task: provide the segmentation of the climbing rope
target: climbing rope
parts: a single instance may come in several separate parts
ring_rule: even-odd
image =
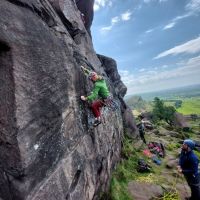
[[[73,54],[73,56],[76,60],[78,64],[83,65],[87,65],[90,69],[90,71],[95,71],[94,67],[92,65],[87,59],[87,58],[77,51],[74,51]]]
[[[163,197],[154,197],[155,200],[180,200],[179,194],[175,186],[176,186],[178,177],[178,174],[176,174],[175,178],[170,191],[166,193],[165,192]]]
[[[188,191],[186,187],[185,181],[183,175],[181,175],[181,176],[183,183],[184,187],[187,197],[191,196],[190,195],[189,196]]]
[[[154,174],[150,173],[149,175],[145,176],[138,177],[136,181],[148,183],[152,183],[156,182],[156,178]]]

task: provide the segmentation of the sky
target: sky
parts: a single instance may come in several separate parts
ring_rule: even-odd
[[[200,84],[200,0],[95,0],[94,9],[94,18],[91,30],[92,34],[93,42],[96,53],[110,57],[116,60],[118,69],[121,79],[128,88],[127,95],[144,93],[148,92],[157,91],[196,84]]]

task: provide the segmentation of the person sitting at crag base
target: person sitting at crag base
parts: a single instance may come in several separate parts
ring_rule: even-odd
[[[106,83],[102,76],[100,76],[95,72],[90,72],[89,75],[89,79],[91,79],[94,83],[94,87],[90,95],[86,97],[85,96],[81,96],[81,100],[86,101],[93,101],[91,108],[95,118],[94,124],[92,125],[97,126],[101,123],[101,118],[100,120],[101,114],[100,109],[104,106],[106,105],[106,100],[109,98],[110,94]]]

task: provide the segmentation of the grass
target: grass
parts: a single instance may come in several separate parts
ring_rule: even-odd
[[[183,102],[181,107],[177,109],[177,111],[185,115],[196,114],[200,114],[200,98],[185,98],[187,99],[183,99]]]
[[[167,150],[169,151],[173,151],[181,147],[181,145],[177,143],[169,143],[166,147]]]
[[[195,150],[194,151],[194,152],[198,157],[200,160],[200,152],[199,152]]]
[[[110,189],[110,196],[112,200],[130,200],[132,199],[129,194],[127,190],[127,186],[129,181],[134,180],[136,179],[138,175],[137,174],[136,168],[139,155],[137,151],[133,146],[133,142],[129,139],[125,138],[123,142],[122,158],[121,162],[117,167],[117,168],[113,173]]]
[[[131,200],[133,199],[128,192],[127,187],[128,189],[128,184],[130,181],[134,181],[147,182],[156,184],[161,185],[166,183],[166,180],[162,173],[165,168],[165,164],[164,160],[160,166],[156,165],[150,161],[153,168],[152,167],[151,173],[138,173],[136,169],[137,169],[137,163],[139,158],[143,158],[144,159],[149,163],[148,158],[144,157],[143,153],[142,153],[141,149],[135,149],[134,146],[133,141],[129,139],[125,138],[123,142],[122,157],[123,158],[112,175],[112,178],[110,186],[110,190],[109,199],[116,200]],[[163,195],[165,196],[156,200],[179,200],[178,194],[176,191],[170,194],[169,193],[169,192],[165,194]],[[173,149],[178,148],[176,144],[171,148]]]

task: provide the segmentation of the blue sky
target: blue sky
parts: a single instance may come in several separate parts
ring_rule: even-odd
[[[185,86],[200,83],[200,0],[95,0],[94,8],[95,12],[92,28],[92,32],[93,42],[96,53],[111,57],[117,61],[118,69],[122,80],[128,88],[127,94],[135,94]]]

